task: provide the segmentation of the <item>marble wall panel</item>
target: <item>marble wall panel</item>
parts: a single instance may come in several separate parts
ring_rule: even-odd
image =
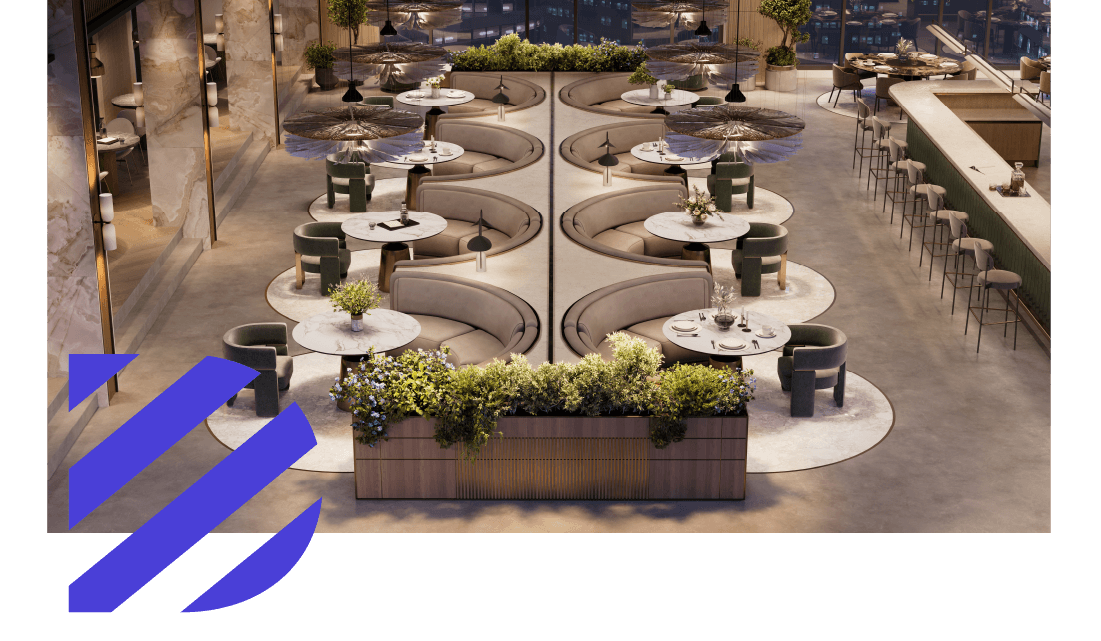
[[[194,0],[147,0],[137,7],[146,113],[148,155],[154,224],[160,226],[182,226],[186,238],[204,238],[204,247],[209,247],[209,219],[200,91],[202,83],[198,68]]]
[[[283,17],[283,35],[284,47],[282,53],[282,62],[283,66],[295,69],[301,66],[304,62],[304,51],[308,44],[319,39],[318,4],[316,0],[281,0],[279,4],[279,12]]]
[[[68,355],[72,353],[102,353],[103,346],[88,187],[87,162],[84,143],[71,5],[68,0],[48,0],[48,49],[56,58],[47,66],[47,305],[48,377],[64,376],[68,371]]]
[[[231,130],[252,132],[255,140],[266,140],[271,147],[275,147],[275,108],[272,88],[271,45],[271,26],[267,3],[254,0],[224,0],[223,7],[225,30],[230,126]]]

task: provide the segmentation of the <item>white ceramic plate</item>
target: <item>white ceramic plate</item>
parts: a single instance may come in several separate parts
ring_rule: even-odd
[[[734,350],[739,350],[745,348],[745,343],[730,341],[727,341],[718,343],[719,346],[725,349]]]
[[[414,155],[409,155],[406,157],[408,161],[415,162],[423,162],[428,160],[428,155],[416,154]]]
[[[882,56],[880,57],[887,59],[892,59],[897,57],[897,55],[893,53],[884,53],[879,55]]]
[[[684,158],[676,155],[667,154],[663,157],[665,161],[674,162],[679,162],[684,160]]]
[[[878,65],[873,68],[873,69],[877,71],[884,72],[889,72],[893,69],[891,67],[883,65]]]
[[[923,53],[925,54],[920,54],[919,57],[925,59],[932,59],[936,58],[936,55],[931,53]]]
[[[699,329],[698,325],[689,323],[681,324],[675,323],[672,325],[672,329],[678,332],[693,332]]]
[[[767,335],[761,332],[755,332],[755,335],[761,338],[773,338],[777,336],[775,332],[771,334],[767,334]]]
[[[465,93],[460,91],[453,91],[448,93],[448,97],[453,98],[460,98],[465,96]]]
[[[939,64],[940,69],[941,68],[954,68],[958,66],[956,63],[946,62]]]
[[[424,97],[424,93],[419,91],[415,91],[408,94],[408,97],[413,98],[420,98]]]

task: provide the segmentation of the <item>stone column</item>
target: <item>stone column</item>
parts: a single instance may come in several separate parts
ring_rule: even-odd
[[[319,39],[318,6],[317,0],[281,0],[279,13],[283,16],[283,35],[284,47],[282,53],[282,62],[284,66],[294,69],[301,66],[304,62],[304,51],[308,44]]]
[[[151,198],[155,226],[182,226],[184,238],[203,238],[205,249],[210,247],[205,150],[203,137],[200,89],[203,85],[198,70],[194,0],[146,0],[137,7],[146,119]]]
[[[255,141],[265,141],[274,149],[275,143],[275,117],[271,53],[271,26],[269,18],[268,3],[255,0],[224,0],[223,9],[225,28],[229,114],[230,130],[252,132]]]
[[[48,50],[55,58],[47,66],[47,265],[48,377],[64,376],[68,371],[68,356],[72,353],[103,353],[103,340],[88,184],[88,174],[79,91],[71,0],[48,0]]]

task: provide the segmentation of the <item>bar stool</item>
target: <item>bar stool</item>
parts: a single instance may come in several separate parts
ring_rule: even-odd
[[[923,236],[924,238],[924,227],[929,226],[925,206],[928,192],[935,191],[943,198],[946,194],[946,190],[942,187],[926,183],[924,179],[924,172],[912,163],[908,166],[908,179],[912,185],[907,192],[913,197],[913,206],[911,214],[907,214],[904,207],[900,229],[900,240],[906,223],[907,217],[909,217],[911,230],[910,234],[908,251],[912,250],[912,242],[915,220],[919,218],[922,220]]]
[[[869,119],[872,117],[871,110],[861,98],[857,98],[857,110],[858,112],[856,134],[854,138],[854,149],[853,168],[857,167],[856,159],[858,154],[860,157],[860,168],[857,172],[862,171],[862,164],[867,152],[875,150],[874,148],[864,146],[865,139],[867,132],[873,130]]]
[[[888,140],[890,157],[892,161],[891,166],[894,172],[895,184],[895,189],[885,192],[883,211],[885,211],[885,203],[889,197],[892,202],[892,212],[889,224],[893,224],[893,218],[896,204],[899,202],[898,195],[902,195],[901,201],[905,210],[906,206],[913,201],[907,197],[910,186],[909,179],[909,167],[913,164],[921,173],[925,171],[926,165],[917,161],[905,159],[905,151],[900,142],[890,136]],[[903,183],[900,189],[899,183],[900,179]]]
[[[942,278],[942,287],[941,296],[943,300],[944,286],[950,274],[951,275],[954,288],[953,292],[952,315],[954,315],[954,309],[956,298],[956,290],[965,287],[969,289],[969,300],[973,282],[968,285],[960,285],[961,277],[973,276],[967,271],[956,271],[961,269],[961,256],[974,255],[974,246],[981,246],[983,250],[989,252],[993,252],[993,244],[988,240],[969,237],[967,225],[955,215],[949,214],[949,220],[950,240],[949,251],[945,256],[945,269]],[[947,270],[948,255],[954,256],[953,272]]]
[[[947,248],[951,243],[951,238],[943,241],[944,230],[948,229],[950,235],[950,219],[953,215],[960,221],[965,223],[970,219],[966,212],[943,209],[944,200],[938,192],[930,191],[927,195],[928,206],[932,211],[930,218],[933,229],[932,240],[926,242],[924,228],[922,239],[922,252],[929,251],[931,257],[930,261],[929,282],[933,270],[934,258],[949,255],[936,253],[937,247],[943,246]]]
[[[871,119],[872,129],[872,149],[877,152],[870,155],[870,162],[868,178],[866,182],[866,189],[870,187],[874,175],[876,182],[876,189],[873,193],[873,202],[877,192],[879,180],[889,180],[889,167],[885,166],[889,155],[889,145],[887,141],[890,130],[890,124],[873,115]]]
[[[992,257],[979,243],[973,247],[977,272],[973,276],[973,286],[978,285],[981,289],[980,296],[981,306],[973,309],[969,291],[968,317],[965,323],[965,336],[967,332],[970,318],[974,313],[979,324],[979,330],[976,350],[978,354],[981,342],[982,326],[987,325],[1004,324],[1003,337],[1007,336],[1008,325],[1011,321],[1014,325],[1014,351],[1017,343],[1017,326],[1021,318],[1019,314],[1020,297],[1018,289],[1022,283],[1021,277],[1011,271],[995,269]],[[983,322],[985,311],[997,311],[997,309],[988,307],[990,289],[1006,291],[1005,321]],[[1013,320],[1009,321],[1010,301],[1010,291],[1015,299]]]

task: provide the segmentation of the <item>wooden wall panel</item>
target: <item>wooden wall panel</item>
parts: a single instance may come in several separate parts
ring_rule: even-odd
[[[667,460],[663,461],[651,461],[649,468],[648,498],[652,500],[675,499],[718,499],[720,486],[720,461],[688,461]]]
[[[443,459],[455,460],[457,445],[444,449],[434,439],[418,438],[392,438],[373,449],[379,450],[379,457],[383,459],[422,459],[426,460]]]
[[[673,443],[663,449],[658,449],[650,445],[649,460],[683,460],[706,459],[719,459],[723,442],[721,439],[687,438],[680,442]]]
[[[381,487],[381,463],[376,460],[355,460],[355,468],[356,499],[376,499],[383,498]]]
[[[1042,123],[1038,121],[1034,122],[1013,122],[997,121],[991,122],[967,121],[967,125],[973,129],[987,144],[1009,163],[1021,162],[1028,166],[1037,166],[1040,154],[1042,131]]]
[[[720,478],[719,499],[732,500],[744,500],[746,491],[746,461],[742,460],[729,461],[725,460],[719,463],[720,469]]]
[[[748,438],[748,416],[744,416],[736,417],[722,417],[722,438]]]
[[[768,47],[779,45],[783,33],[774,21],[759,14],[758,11],[761,0],[741,0],[741,15],[738,14],[738,0],[729,0],[728,9],[729,18],[725,30],[727,43],[733,43],[739,28],[738,23],[740,19],[740,37],[763,41],[762,54]],[[757,80],[759,85],[764,83],[765,73],[764,60],[762,55]]]
[[[634,438],[649,437],[649,419],[645,417],[586,417],[566,416],[562,417],[544,416],[537,417],[517,416],[507,416],[500,418],[497,425],[506,438],[526,438],[539,437],[562,438]]]
[[[381,459],[382,498],[391,499],[456,499],[456,460],[389,460]]]
[[[128,11],[92,37],[97,46],[97,58],[104,64],[105,74],[96,80],[99,102],[99,113],[105,124],[116,118],[120,108],[113,105],[111,101],[115,96],[133,92],[134,77],[134,57],[131,22],[131,16]]]
[[[348,30],[337,27],[332,23],[328,16],[327,2],[322,2],[320,9],[321,33],[323,41],[334,41],[338,47],[344,47],[348,45],[349,34]],[[379,28],[364,24],[360,26],[358,39],[355,44],[367,44],[380,42]]]
[[[724,460],[745,460],[747,452],[747,439],[725,439],[721,441],[721,458]]]

